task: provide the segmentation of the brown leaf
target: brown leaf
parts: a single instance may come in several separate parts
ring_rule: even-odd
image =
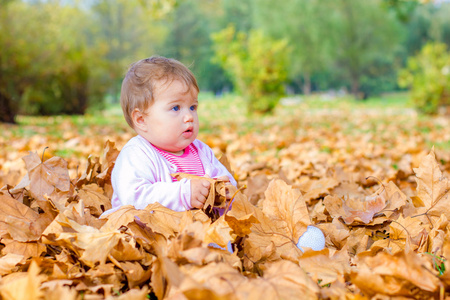
[[[76,180],[76,187],[80,187],[85,184],[94,183],[96,182],[96,176],[98,176],[101,172],[101,167],[100,158],[96,156],[89,155],[86,169],[82,175]]]
[[[281,260],[266,265],[266,270],[264,271],[263,280],[259,280],[259,289],[257,293],[260,295],[259,299],[313,299],[317,298],[319,292],[319,288],[317,285],[298,264],[285,260]]]
[[[422,223],[419,218],[414,218],[410,217],[404,218],[401,215],[397,220],[391,223],[389,227],[390,231],[389,237],[389,241],[399,247],[400,249],[408,251],[415,251],[420,245],[422,240],[427,240],[427,235]],[[390,247],[396,247],[391,244]],[[398,251],[392,251],[394,253]]]
[[[104,230],[111,230],[120,228],[122,226],[127,226],[129,223],[134,222],[135,218],[149,226],[154,232],[163,234],[167,238],[173,236],[180,231],[180,221],[183,215],[190,212],[176,212],[169,209],[158,203],[150,204],[143,210],[139,210],[130,205],[123,206],[118,210],[107,216],[108,220],[102,228]]]
[[[313,223],[324,223],[328,221],[328,214],[326,213],[325,206],[323,203],[323,200],[319,200],[314,206],[312,210],[311,212],[310,210],[310,216],[313,221]]]
[[[26,164],[30,181],[30,190],[32,194],[36,199],[43,200],[46,194],[49,196],[57,189],[64,192],[68,192],[70,187],[70,180],[67,167],[67,162],[59,157],[53,157],[43,162],[42,163],[36,152],[29,152],[31,153],[23,158]]]
[[[175,299],[182,295],[190,299],[246,299],[242,297],[239,297],[237,289],[244,284],[248,284],[249,280],[239,273],[240,272],[229,265],[225,263],[211,263],[204,266],[190,266],[180,270],[183,274],[183,280],[171,292],[171,298]]]
[[[324,198],[324,204],[327,210],[333,218],[337,218],[342,217],[342,218],[346,224],[351,224],[355,222],[361,222],[365,224],[370,223],[373,219],[375,214],[379,212],[385,208],[386,204],[384,198],[379,196],[378,192],[370,196],[366,196],[364,199],[356,198],[341,198],[335,195],[330,195]]]
[[[252,213],[259,222],[252,225],[251,232],[245,240],[244,251],[248,258],[254,262],[263,261],[267,259],[275,260],[281,257],[295,261],[302,255],[302,251],[297,248],[296,244],[300,236],[306,229],[305,223],[308,222],[309,214],[303,210],[306,208],[303,199],[298,197],[300,192],[294,190],[281,180],[277,180],[272,182],[271,186],[264,201],[264,210],[269,213],[270,217],[266,215],[263,211],[251,204],[242,193],[238,193],[234,199],[231,211],[226,214],[239,219]],[[280,207],[274,208],[278,201]],[[275,212],[270,212],[271,208]]]
[[[53,280],[55,281],[44,282],[41,287],[44,290],[45,294],[45,299],[48,300],[57,300],[61,299],[68,300],[76,300],[77,298],[77,291],[74,289],[67,286],[65,285],[69,285],[73,282],[69,281]]]
[[[20,242],[15,240],[5,239],[3,237],[2,242],[5,246],[2,250],[2,254],[14,254],[23,256],[26,259],[32,257],[38,257],[46,251],[46,246],[39,242]]]
[[[34,211],[27,206],[21,203],[9,196],[0,193],[0,201],[2,204],[2,208],[0,212],[0,222],[2,223],[2,227],[10,234],[13,239],[23,242],[31,241],[35,241],[39,239],[42,233],[51,221],[44,217],[41,218],[39,214]]]
[[[147,286],[144,286],[140,289],[131,289],[117,297],[117,300],[147,300],[148,298],[149,291]]]
[[[381,211],[388,217],[388,218],[392,216],[395,212],[399,210],[403,207],[407,205],[407,197],[391,180],[386,187],[385,185],[385,190],[380,193],[380,196],[385,198],[386,207]]]
[[[116,230],[103,229],[103,227],[99,230],[93,227],[79,224],[60,214],[55,220],[54,223],[58,223],[62,228],[58,228],[57,224],[49,226],[43,234],[45,238],[42,242],[50,244],[63,245],[78,254],[80,260],[90,267],[94,267],[96,263],[104,264],[110,252],[119,242],[122,237],[122,234]],[[63,228],[67,228],[64,233]]]
[[[180,286],[182,282],[187,276],[183,274],[175,263],[169,259],[164,257],[159,257],[152,265],[152,277],[151,275],[150,285],[155,294],[158,299],[162,299],[170,293],[172,288],[176,288]]]
[[[226,222],[225,216],[221,216],[221,217],[210,225],[206,230],[204,240],[205,244],[214,243],[222,247],[226,247],[229,241],[234,242],[236,235],[232,236],[232,229],[227,221]],[[232,218],[234,217],[229,217]]]
[[[11,273],[15,271],[14,269],[16,265],[23,261],[26,258],[22,255],[12,253],[8,253],[0,258],[0,275],[3,276],[7,274]]]
[[[351,273],[352,280],[363,292],[367,292],[369,295],[379,293],[394,296],[412,296],[413,287],[429,292],[433,292],[438,289],[440,282],[436,275],[432,274],[429,270],[433,269],[428,261],[414,252],[400,252],[394,255],[381,252],[373,257],[366,257],[363,261],[358,264],[357,273]]]
[[[367,250],[369,240],[369,236],[366,232],[370,231],[363,227],[350,231],[350,235],[347,240],[347,242],[346,249],[347,247],[349,253],[354,256],[355,255],[359,254],[359,253]]]
[[[68,218],[76,222],[81,225],[91,226],[95,228],[99,229],[108,221],[105,219],[99,219],[90,214],[90,210],[85,208],[84,201],[81,200],[77,202],[71,202],[68,206],[63,208],[60,212]]]
[[[100,173],[96,175],[95,179],[97,184],[101,187],[105,188],[105,192],[107,190],[106,185],[111,185],[111,174],[115,164],[115,161],[120,152],[115,146],[115,142],[107,140],[104,147],[103,151],[102,162],[100,169]],[[109,195],[109,199],[113,194]]]
[[[348,227],[336,218],[335,217],[331,223],[327,223],[319,224],[317,227],[323,231],[326,238],[326,245],[333,245],[337,249],[342,249],[347,242],[347,240],[350,235],[350,231]]]
[[[36,263],[32,262],[29,269],[27,273],[25,273],[20,277],[2,284],[0,288],[0,293],[3,299],[20,299],[39,300],[44,295],[40,289],[41,282],[43,281],[43,276],[39,274],[40,270]]]
[[[307,250],[300,259],[299,263],[302,269],[309,274],[309,275],[315,282],[319,282],[323,286],[338,281],[345,282],[344,275],[350,271],[348,250],[345,249],[330,256],[329,250],[325,248],[324,250],[320,251]]]
[[[127,239],[121,238],[115,247],[111,249],[110,254],[114,259],[120,262],[129,261],[139,261],[145,258],[145,254],[142,248],[137,247],[136,240],[132,239]]]
[[[200,222],[195,222],[187,225],[183,229],[178,235],[176,239],[171,239],[169,246],[169,251],[168,256],[172,258],[174,261],[183,260],[183,257],[180,258],[180,252],[188,249],[195,248],[202,246],[203,242],[205,238],[205,229],[207,225]]]
[[[430,153],[421,161],[419,168],[413,168],[416,176],[417,188],[417,195],[420,199],[427,210],[427,215],[439,217],[443,212],[449,220],[450,218],[450,184],[448,178],[444,177],[435,158],[434,149],[432,149]]]
[[[326,196],[326,195],[330,194],[330,190],[336,187],[340,183],[336,179],[327,177],[329,178],[322,178],[318,180],[313,180],[309,179],[305,181],[300,184],[299,189],[304,193],[303,197],[307,203],[311,201],[311,200]]]
[[[124,272],[127,278],[130,288],[138,287],[141,284],[149,280],[151,275],[151,269],[145,270],[143,268],[138,262],[132,262],[126,261],[120,263],[120,267]]]
[[[129,230],[128,233],[133,236],[134,239],[148,252],[154,254],[158,256],[167,256],[167,241],[165,237],[161,234],[156,233],[149,227],[144,223],[137,220],[135,222],[129,223],[127,226]]]
[[[78,195],[80,199],[84,200],[85,206],[91,210],[91,215],[98,217],[105,211],[112,207],[110,199],[104,195],[104,190],[96,184],[89,184],[87,185],[83,185],[82,188],[77,191]]]
[[[247,183],[247,187],[244,192],[248,199],[252,204],[256,204],[260,199],[264,199],[264,193],[266,190],[270,182],[266,174],[258,174],[248,178]]]
[[[228,214],[227,213],[224,217],[225,221],[226,221],[231,229],[233,234],[243,237],[251,233],[251,228],[253,224],[259,223],[258,219],[251,213],[237,218]]]
[[[226,154],[222,154],[220,158],[219,157],[219,162],[227,169],[230,174],[234,176],[234,173],[231,167],[231,165],[228,158]]]
[[[307,227],[311,222],[306,204],[300,191],[289,186],[282,180],[274,180],[269,185],[265,193],[265,199],[262,204],[263,208],[263,213],[274,222],[280,222],[281,226],[286,227],[290,237],[294,240],[297,241],[302,234],[306,231]]]

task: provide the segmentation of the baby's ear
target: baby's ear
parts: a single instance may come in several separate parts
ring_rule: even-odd
[[[141,130],[145,131],[146,129],[145,115],[137,108],[135,108],[131,114],[131,117],[135,128]]]

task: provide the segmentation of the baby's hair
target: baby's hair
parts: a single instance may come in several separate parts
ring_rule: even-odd
[[[120,101],[124,116],[128,124],[134,129],[131,114],[137,107],[142,113],[153,103],[155,88],[159,87],[155,84],[159,81],[162,81],[162,86],[175,80],[179,80],[187,85],[188,93],[193,86],[199,93],[199,88],[195,77],[191,71],[184,65],[180,62],[176,60],[159,56],[152,56],[152,57],[141,60],[131,65],[122,83]]]

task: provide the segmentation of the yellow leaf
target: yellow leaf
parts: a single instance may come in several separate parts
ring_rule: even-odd
[[[21,299],[34,300],[39,300],[44,295],[40,289],[41,282],[43,281],[43,277],[39,274],[40,270],[36,263],[33,261],[30,266],[29,271],[22,276],[12,281],[10,281],[0,286],[0,293],[5,300],[17,300]]]
[[[11,236],[14,239],[21,242],[34,241],[38,240],[46,227],[50,224],[51,220],[40,215],[28,207],[8,195],[5,195],[0,192],[0,201],[2,204],[2,208],[0,211],[0,220],[2,223],[1,227],[3,227]]]
[[[42,163],[36,152],[29,152],[31,153],[23,158],[26,164],[30,181],[30,189],[33,196],[39,200],[45,200],[44,195],[50,195],[57,189],[64,192],[68,192],[70,187],[70,180],[66,161],[59,157],[53,157],[43,162]]]
[[[92,215],[98,217],[105,211],[112,207],[110,199],[104,195],[104,190],[96,184],[89,184],[81,186],[83,187],[78,190],[78,197],[84,201],[86,207],[90,209]]]
[[[417,195],[421,200],[427,210],[427,215],[439,217],[443,212],[449,220],[450,218],[450,184],[448,178],[444,177],[435,158],[434,149],[432,149],[430,153],[421,161],[419,168],[413,168],[416,176],[417,188]]]
[[[0,275],[3,276],[12,272],[14,272],[14,267],[19,263],[25,258],[23,255],[9,253],[0,258]]]
[[[155,232],[163,235],[167,238],[173,236],[180,231],[180,221],[183,215],[189,212],[175,212],[165,207],[158,203],[150,204],[143,210],[139,210],[130,205],[122,206],[121,208],[107,216],[107,222],[103,225],[102,230],[112,230],[120,228],[121,226],[125,226],[137,219],[141,222],[143,222]]]
[[[429,261],[412,251],[407,253],[403,252],[399,252],[393,256],[382,251],[373,257],[365,257],[351,275],[352,281],[364,292],[371,294],[380,293],[395,296],[414,296],[413,287],[429,292],[434,292],[439,288],[440,282],[437,276],[429,271],[433,268]]]

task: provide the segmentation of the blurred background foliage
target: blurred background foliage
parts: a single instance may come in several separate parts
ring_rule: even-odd
[[[0,122],[14,122],[16,114],[43,115],[66,114],[84,114],[88,108],[102,108],[105,104],[118,102],[121,81],[130,63],[153,54],[176,58],[190,67],[197,76],[201,89],[219,95],[229,92],[239,93],[245,98],[250,112],[270,112],[282,96],[289,94],[306,94],[334,90],[345,90],[359,100],[383,93],[411,89],[413,102],[420,111],[433,114],[450,105],[449,93],[450,63],[450,3],[446,1],[356,0],[288,0],[283,1],[263,0],[92,0],[88,1],[64,0],[0,0]]]

